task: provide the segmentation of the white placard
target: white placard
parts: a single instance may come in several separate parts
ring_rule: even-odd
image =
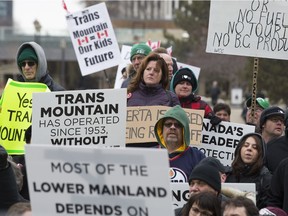
[[[221,183],[221,187],[223,191],[228,192],[231,196],[233,193],[235,197],[236,193],[239,195],[247,194],[247,196],[255,202],[256,198],[256,192],[255,183]],[[190,194],[189,193],[189,187],[188,183],[171,183],[172,195],[172,200],[174,208],[179,208],[183,207],[184,203],[185,205],[189,199]]]
[[[32,137],[32,143],[47,144],[58,146],[69,146],[73,145],[78,146],[94,146],[98,147],[113,146],[125,146],[125,139],[126,117],[127,110],[126,93],[126,89],[103,89],[99,90],[66,91],[37,94],[33,94],[32,127],[33,134]]]
[[[102,3],[86,8],[81,11],[70,14],[66,16],[69,31],[73,46],[75,51],[82,75],[84,76],[92,73],[101,71],[108,68],[118,65],[121,60],[120,52],[111,21],[105,3]]]
[[[231,104],[236,105],[241,105],[241,104],[243,101],[243,89],[241,88],[234,88],[232,89],[231,90]]]
[[[168,155],[166,150],[158,149],[144,149],[122,148],[90,148],[92,147],[78,148],[73,146],[69,148],[62,147],[56,148],[52,146],[34,145],[26,145],[26,161],[31,205],[32,205],[32,215],[114,215],[121,215],[125,216],[136,215],[164,215],[170,216],[174,215],[171,199],[172,195],[170,187]]]
[[[122,75],[121,70],[129,64],[131,64],[130,58],[131,46],[123,45],[122,44],[121,53],[121,62],[118,67],[115,81],[114,88],[121,88],[122,83],[125,79],[122,78]]]
[[[200,145],[191,145],[199,149],[208,157],[214,157],[219,159],[223,165],[227,165],[230,166],[234,158],[234,152],[242,136],[248,133],[255,132],[255,126],[243,124],[228,122],[222,121],[219,125],[215,126],[211,124],[209,119],[204,118],[203,121],[202,139]]]
[[[246,56],[269,58],[287,60],[288,58],[288,40],[288,1],[277,0],[275,1],[266,1],[260,0],[256,1],[252,0],[239,1],[233,0],[227,1],[211,0],[207,46],[206,51],[210,53],[227,54]]]
[[[187,67],[192,70],[197,80],[199,79],[200,72],[201,68],[194,66],[178,62],[177,63],[178,69],[180,69],[184,67]]]

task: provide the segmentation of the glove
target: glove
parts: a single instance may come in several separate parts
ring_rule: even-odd
[[[7,152],[4,147],[0,145],[0,170],[4,169],[8,166],[8,162],[7,160],[8,156]]]
[[[213,126],[215,126],[219,124],[221,124],[219,123],[223,120],[222,119],[214,115],[214,116],[211,117],[210,122]]]

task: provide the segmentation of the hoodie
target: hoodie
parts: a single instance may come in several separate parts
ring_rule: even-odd
[[[29,46],[33,48],[37,56],[38,60],[37,69],[35,78],[34,82],[38,82],[43,83],[47,85],[51,91],[61,91],[65,90],[63,87],[54,82],[52,78],[48,73],[47,66],[47,62],[45,54],[43,48],[38,44],[34,42],[26,42],[22,44],[21,44],[17,51],[16,58],[17,65],[21,75],[18,77],[18,81],[23,82],[27,82],[24,75],[23,74],[21,66],[18,63],[18,58],[21,53],[23,49]],[[28,81],[31,82],[31,80]]]
[[[165,114],[156,122],[154,129],[155,135],[159,144],[163,148],[168,148],[164,140],[163,133],[163,123],[166,118],[172,118],[176,120],[183,126],[182,130],[183,138],[183,142],[181,146],[174,152],[169,154],[170,170],[169,174],[172,182],[188,182],[188,179],[191,173],[194,168],[205,156],[201,151],[195,148],[190,146],[190,133],[189,120],[185,111],[180,107],[182,106],[177,105],[167,110]]]

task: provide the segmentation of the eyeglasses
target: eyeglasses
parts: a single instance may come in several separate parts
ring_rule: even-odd
[[[25,67],[26,65],[27,63],[29,67],[31,67],[35,65],[37,63],[33,61],[29,61],[25,62],[26,61],[20,63],[21,67]]]
[[[175,123],[171,122],[166,122],[168,123],[164,123],[164,125],[166,128],[170,128],[173,124],[174,126],[174,127],[178,129],[182,128],[182,125],[180,123],[174,122]]]
[[[271,117],[273,118],[269,118],[267,119],[273,122],[276,123],[279,121],[282,123],[284,123],[284,119],[283,118]]]

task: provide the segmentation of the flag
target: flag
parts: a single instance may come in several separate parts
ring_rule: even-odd
[[[105,30],[101,32],[97,32],[97,36],[99,40],[100,39],[103,37],[108,37],[108,33],[107,30]]]
[[[89,41],[87,36],[85,36],[85,37],[81,39],[77,39],[79,47],[80,45],[81,47],[82,43],[88,43]]]

